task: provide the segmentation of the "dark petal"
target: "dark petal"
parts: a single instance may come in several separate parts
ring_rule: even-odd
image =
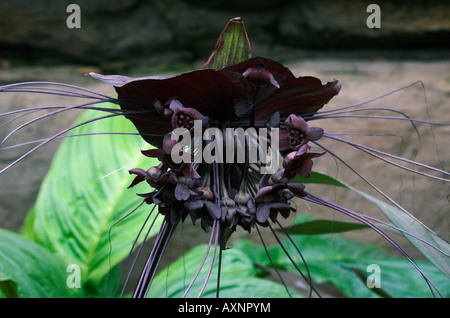
[[[170,172],[172,171],[166,171],[168,172],[163,173],[159,179],[159,183],[164,184],[165,184],[172,180],[173,176],[174,175]]]
[[[304,159],[308,159],[317,158],[322,156],[327,152],[320,152],[318,153],[314,152],[308,152],[304,157],[306,158]]]
[[[152,199],[154,204],[161,205],[163,204],[162,200],[160,199],[158,195],[153,195]],[[161,209],[161,206],[160,207]]]
[[[215,203],[208,201],[205,204],[205,205],[210,216],[214,219],[220,219],[221,217],[221,210]]]
[[[288,201],[294,197],[295,196],[293,192],[287,189],[286,189],[281,192],[281,194],[282,198],[286,201]],[[288,186],[289,188],[289,185]]]
[[[162,80],[143,80],[131,81],[121,87],[115,87],[120,100],[128,100],[128,103],[121,103],[121,107],[128,110],[133,110],[137,108],[141,108],[154,110],[154,106],[149,104],[156,100],[163,102],[167,102],[175,97],[184,107],[195,109],[205,116],[219,120],[231,119],[232,114],[229,110],[233,96],[233,85],[229,78],[221,72],[213,70],[200,70],[182,74],[174,77]]]
[[[305,120],[303,118],[293,114],[292,114],[286,119],[285,124],[288,131],[291,129],[295,129],[305,133],[308,132],[309,128],[309,126]]]
[[[286,184],[277,184],[273,186],[272,189],[273,192],[277,192],[282,190],[286,188]]]
[[[165,156],[166,154],[160,149],[150,149],[146,150],[141,150],[141,153],[145,156],[153,158],[157,158],[161,161]]]
[[[276,62],[276,61],[261,57],[255,57],[246,60],[238,64],[230,66],[225,69],[227,69],[243,74],[249,69],[261,68],[266,71],[271,73],[278,84],[282,86],[287,80],[295,78],[291,71],[280,63]]]
[[[259,223],[264,223],[266,222],[268,218],[270,213],[270,209],[268,204],[261,204],[259,205],[258,205],[256,213],[256,218]]]
[[[323,137],[324,131],[322,128],[318,127],[310,127],[306,135],[307,140],[312,141],[316,141]]]
[[[171,100],[169,104],[169,108],[174,112],[172,113],[177,113],[183,110],[184,108],[183,104],[174,98],[174,99]]]
[[[241,75],[241,73],[236,72],[226,69],[222,69],[217,71],[231,84],[232,89],[228,92],[232,96],[224,96],[230,100],[232,104],[228,106],[228,110],[232,106],[233,108],[231,113],[236,117],[236,119],[248,117],[252,112],[254,108],[254,92],[253,88],[247,79]]]
[[[309,145],[305,144],[296,151],[294,156],[294,160],[295,160],[305,155],[311,148]]]
[[[171,205],[170,214],[170,219],[169,219],[171,224],[173,225],[177,224],[180,217],[181,211],[179,211],[179,209],[173,205]]]
[[[144,200],[146,203],[146,204],[150,204],[149,205],[154,203],[153,197],[149,197]]]
[[[210,227],[208,222],[205,218],[201,218],[201,226],[203,230],[207,233],[209,232],[209,227]]]
[[[155,102],[159,106],[169,101],[175,97],[185,106],[194,108],[206,116],[213,118],[228,118],[230,113],[226,106],[231,104],[230,100],[233,87],[221,74],[213,70],[203,70],[183,74],[172,78],[164,79],[138,79],[126,81],[120,86],[114,86],[118,94],[119,103],[122,109],[127,111],[125,115],[136,127],[146,141],[155,146],[160,148],[162,144],[162,135],[169,133],[172,129],[171,119],[161,113],[160,109],[155,108]]]
[[[291,144],[289,132],[283,129],[282,129],[280,130],[279,131],[279,150],[283,152],[288,150],[291,149]]]
[[[267,120],[275,110],[280,111],[280,118],[285,118],[291,114],[302,115],[315,113],[339,93],[341,86],[340,80],[327,83],[324,86],[319,79],[312,77],[300,77],[289,80],[276,91],[268,92],[261,92],[257,97],[255,104],[255,120]]]
[[[295,182],[289,182],[288,184],[287,182],[287,187],[293,194],[301,196],[303,196],[307,193],[304,192],[305,186],[304,184]]]
[[[251,214],[249,215],[254,215],[256,212],[256,208],[254,203],[253,200],[249,200],[247,203],[248,211]]]
[[[190,198],[191,192],[184,184],[178,183],[174,191],[175,198],[180,201],[185,201]]]
[[[289,203],[279,202],[276,202],[268,204],[268,206],[270,209],[278,212],[283,211],[295,211],[295,210]]]
[[[291,212],[291,210],[287,210],[288,209],[284,210],[280,210],[279,212],[283,218],[286,218],[284,219],[288,218]]]
[[[279,170],[275,173],[272,175],[270,179],[274,182],[277,183],[281,181],[285,181],[283,179],[285,173],[285,169],[281,169]]]
[[[133,179],[132,183],[127,187],[129,188],[133,187],[143,181],[144,181],[147,176],[147,172],[144,170],[139,168],[135,168],[135,169],[128,170],[130,174],[134,174],[138,175]]]
[[[194,168],[191,163],[183,163],[179,171],[186,177],[197,179],[201,178],[201,177]]]
[[[259,188],[262,188],[268,185],[269,180],[269,176],[268,174],[264,174],[261,178],[259,182]]]
[[[280,123],[280,116],[279,112],[275,112],[270,118],[267,123],[268,126],[274,128],[279,127]]]
[[[268,195],[272,193],[273,187],[274,186],[266,186],[261,188],[260,188],[257,192],[254,198],[256,199],[260,199],[263,198]]]
[[[244,99],[240,99],[233,103],[234,111],[234,112],[237,118],[245,118],[249,116],[252,112],[254,108],[254,103],[251,101]]]
[[[174,140],[171,138],[172,134],[170,133],[169,133],[165,135],[163,139],[162,149],[165,154],[171,154],[171,151],[174,146],[178,143],[178,140]]]
[[[277,62],[272,60],[260,57],[255,57],[238,64],[225,68],[242,74],[250,68],[261,68],[271,73],[276,81],[280,86],[280,88],[270,85],[265,88],[260,88],[255,104],[255,120],[268,120],[275,110],[280,112],[280,117],[285,118],[292,114],[301,115],[309,113],[315,113],[333,97],[338,94],[341,87],[341,81],[335,81],[323,85],[319,79],[312,77],[302,77],[296,78],[289,69]]]
[[[235,208],[228,208],[225,214],[225,221],[226,221],[228,226],[230,227],[234,225],[235,224],[233,224],[235,220],[236,212],[237,212]]]
[[[133,187],[141,182],[145,180],[145,177],[140,176],[136,176],[128,187],[128,189]]]
[[[236,212],[245,217],[249,217],[251,215],[248,212],[248,208],[243,206],[238,206],[235,210]]]
[[[313,161],[310,159],[304,159],[301,165],[297,168],[296,173],[302,177],[305,178],[307,178],[311,176],[311,172],[313,164]]]
[[[279,202],[276,202],[269,204],[270,212],[270,219],[275,223],[277,219],[278,214],[281,214],[282,218],[286,218],[290,215],[291,211],[295,211],[295,209],[288,203]]]
[[[194,226],[195,224],[195,223],[198,217],[198,213],[196,212],[199,210],[190,210],[189,214],[191,218],[191,220],[193,224]]]
[[[138,168],[134,168],[129,170],[129,174],[135,174],[142,177],[146,177],[147,176],[147,172],[145,170]]]
[[[189,214],[189,210],[183,207],[181,210],[181,219],[184,223],[185,220]]]
[[[154,196],[154,192],[150,192],[152,193],[138,194],[137,195],[144,198],[144,200],[147,204],[151,204],[154,203],[153,196]]]
[[[295,152],[290,152],[283,158],[283,164],[282,162],[283,167],[286,169],[286,173],[289,170],[290,166],[294,164],[295,156]]]
[[[270,72],[258,67],[254,68],[250,68],[245,71],[242,75],[247,78],[250,82],[256,86],[265,87],[272,85],[278,88],[280,87],[279,83],[278,83]]]
[[[203,200],[189,200],[184,203],[184,205],[188,210],[192,211],[199,210],[203,208],[205,204],[205,201]]]

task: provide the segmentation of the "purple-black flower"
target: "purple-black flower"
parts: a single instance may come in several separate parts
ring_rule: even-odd
[[[188,215],[195,224],[199,219],[203,230],[219,233],[218,243],[223,249],[229,237],[239,226],[250,232],[255,225],[268,226],[270,220],[275,223],[279,215],[286,219],[295,209],[290,199],[305,196],[304,185],[290,180],[298,176],[309,177],[312,166],[312,160],[324,154],[311,152],[308,141],[317,141],[323,136],[323,129],[314,127],[310,128],[302,116],[310,118],[339,92],[342,84],[337,80],[323,84],[321,80],[313,77],[295,77],[290,70],[278,62],[257,56],[221,69],[203,69],[164,79],[151,77],[135,79],[116,75],[110,76],[90,74],[94,77],[114,86],[118,94],[118,102],[126,117],[131,120],[143,138],[156,148],[142,152],[147,156],[158,158],[161,164],[146,171],[133,169],[129,172],[136,175],[130,187],[146,180],[155,190],[142,195],[147,203],[156,205],[170,228],[185,220]],[[193,159],[214,143],[221,140],[225,142],[214,149],[214,155],[224,151],[223,157],[234,159],[245,153],[245,161],[222,162],[217,160],[211,162],[195,161],[176,163],[173,156],[185,153],[189,159]],[[271,130],[268,136],[252,136],[246,134],[243,139],[209,139],[203,144],[198,142],[208,129],[224,133],[229,129],[255,130],[264,128]],[[279,157],[282,164],[269,173],[263,169],[266,165],[260,152],[253,158],[252,147],[260,148],[263,144]],[[174,148],[180,140],[174,134],[182,128],[186,132],[181,139],[188,138],[183,147]],[[273,155],[272,161],[279,160]],[[146,288],[144,284],[137,289]]]
[[[219,70],[204,69],[165,79],[145,78],[137,79],[115,76],[91,75],[114,86],[118,94],[118,100],[128,119],[132,121],[144,139],[157,148],[144,151],[145,155],[160,159],[164,173],[174,175],[166,180],[176,180],[181,176],[203,183],[203,191],[198,191],[196,181],[174,187],[163,185],[164,191],[174,191],[170,197],[174,206],[180,206],[178,218],[174,216],[175,211],[166,209],[166,201],[148,200],[158,206],[161,201],[160,214],[170,213],[173,224],[184,217],[188,209],[193,219],[199,218],[211,227],[214,220],[219,220],[221,225],[234,231],[238,224],[250,231],[253,224],[266,224],[269,215],[273,221],[279,213],[285,218],[293,209],[289,203],[291,196],[286,194],[290,186],[280,192],[273,190],[262,202],[253,180],[263,177],[260,164],[215,162],[211,164],[201,162],[193,164],[189,162],[174,164],[171,158],[171,149],[178,141],[170,137],[176,128],[185,128],[193,135],[195,121],[200,121],[202,134],[207,128],[215,128],[223,131],[229,128],[255,129],[267,127],[280,129],[279,147],[283,158],[283,178],[292,179],[298,174],[308,178],[312,167],[312,159],[324,154],[311,152],[307,141],[316,141],[322,137],[323,129],[314,127],[310,128],[302,115],[311,116],[340,91],[341,81],[334,81],[323,84],[319,79],[312,77],[295,77],[291,71],[278,62],[258,56]],[[226,155],[232,158],[239,152],[247,152],[253,142],[260,143],[263,139],[247,140],[233,148],[236,153]],[[132,184],[151,179],[140,172]],[[194,157],[194,150],[185,149],[189,157]],[[148,182],[153,186],[161,186],[157,181]],[[160,190],[152,195],[161,197]],[[281,174],[278,169],[273,176]],[[223,148],[228,149],[226,143]]]

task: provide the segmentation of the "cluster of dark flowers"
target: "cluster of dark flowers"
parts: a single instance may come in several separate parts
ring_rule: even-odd
[[[189,215],[195,223],[198,218],[206,231],[216,219],[224,231],[231,232],[238,225],[249,231],[255,223],[266,227],[269,218],[275,221],[279,213],[286,218],[294,208],[288,203],[293,196],[304,196],[304,184],[289,182],[298,174],[305,178],[310,175],[314,158],[322,156],[325,152],[312,152],[308,142],[322,138],[323,130],[315,127],[310,128],[301,115],[318,109],[339,92],[341,82],[337,81],[324,85],[316,78],[295,78],[290,71],[277,62],[263,58],[252,58],[242,63],[219,70],[206,70],[191,72],[168,80],[132,80],[116,87],[122,109],[134,111],[138,107],[146,108],[147,116],[128,116],[148,142],[157,148],[141,151],[145,156],[157,158],[162,163],[145,171],[141,169],[129,170],[136,176],[131,187],[145,180],[154,190],[144,196],[147,203],[157,205],[161,214],[174,226]],[[222,129],[229,127],[254,128],[267,127],[280,128],[280,151],[283,157],[282,168],[272,175],[260,173],[261,164],[241,163],[202,163],[195,164],[183,162],[177,164],[171,159],[172,148],[178,141],[171,138],[171,131],[180,127],[192,130],[194,120],[201,120],[204,128],[216,127]],[[208,94],[193,90],[198,83],[205,84]],[[237,152],[243,151],[251,145],[246,144],[230,148]],[[164,132],[164,137],[154,137],[158,132]],[[178,89],[179,83],[185,83],[183,90]],[[303,94],[298,95],[298,87],[302,87]],[[101,76],[102,80],[108,82],[108,76]],[[296,109],[297,114],[288,114]],[[182,93],[192,91],[188,96]],[[275,101],[280,107],[273,107]],[[279,94],[285,96],[281,100]]]
[[[312,77],[295,77],[291,71],[278,62],[260,57],[254,57],[235,65],[216,70],[206,69],[187,73],[168,79],[151,78],[135,79],[119,76],[90,75],[116,87],[120,107],[127,112],[125,116],[132,121],[143,138],[155,148],[142,151],[143,155],[159,159],[160,164],[145,170],[139,168],[130,170],[130,174],[135,175],[130,187],[146,181],[153,191],[141,195],[146,203],[157,205],[159,214],[164,215],[169,231],[189,216],[195,224],[198,219],[205,232],[213,228],[219,239],[219,245],[223,248],[229,236],[240,226],[249,232],[256,224],[266,227],[280,215],[285,218],[295,209],[290,202],[293,197],[306,197],[305,184],[291,181],[297,174],[305,178],[310,176],[314,158],[322,156],[325,152],[312,152],[309,142],[319,140],[323,135],[323,129],[309,126],[302,116],[311,116],[340,91],[341,81],[334,81],[323,85],[319,79]],[[173,129],[184,128],[192,133],[195,120],[201,121],[203,129],[214,127],[223,130],[227,128],[279,128],[279,148],[283,163],[274,174],[262,173],[264,165],[260,162],[250,163],[248,156],[245,163],[197,162],[185,162],[175,163],[172,158],[173,147],[179,141],[171,137]],[[244,144],[231,148],[234,152],[230,157],[235,158],[238,152],[247,152],[252,140],[246,138]],[[193,145],[190,155],[194,156]],[[225,151],[231,147],[223,146]]]

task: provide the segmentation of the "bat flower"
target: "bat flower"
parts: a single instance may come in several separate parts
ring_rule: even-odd
[[[194,223],[200,218],[203,230],[221,226],[223,234],[221,245],[239,225],[249,232],[254,224],[267,225],[268,219],[276,220],[278,214],[287,217],[293,209],[288,201],[293,197],[292,185],[286,181],[298,174],[305,177],[310,174],[312,159],[320,155],[309,153],[308,141],[318,140],[324,133],[320,128],[310,128],[302,116],[310,118],[340,90],[341,85],[338,80],[324,84],[315,77],[295,77],[290,70],[278,62],[260,57],[254,57],[237,64],[218,69],[205,69],[186,73],[170,78],[153,77],[133,78],[115,75],[103,75],[91,73],[93,77],[114,86],[118,95],[118,102],[125,115],[135,126],[143,138],[156,148],[141,151],[144,155],[160,159],[161,165],[146,170],[130,170],[135,176],[132,186],[144,180],[157,191],[144,195],[146,202],[158,205],[160,213],[166,216],[167,221],[173,226],[189,214]],[[279,144],[284,167],[281,174],[279,167],[275,167],[271,172],[264,171],[264,154],[251,152],[252,146],[260,147],[264,142],[270,147]],[[251,186],[253,179],[267,176],[273,183],[270,194],[262,195],[267,189],[256,190]],[[278,130],[280,139],[275,138],[274,131],[266,137],[259,134],[251,139],[247,132],[268,127]],[[229,129],[245,130],[244,138],[240,139],[234,134],[232,138],[218,137],[217,132],[225,132]],[[205,133],[215,128],[214,138],[204,140]],[[174,155],[187,154],[183,161],[175,160]],[[204,154],[204,160],[191,161],[198,154]],[[186,132],[180,140],[175,133],[181,130]],[[213,154],[214,160],[206,160],[206,153]],[[235,159],[244,154],[245,160],[228,160]],[[179,182],[180,178],[191,182]],[[256,168],[249,164],[256,164]]]
[[[280,151],[297,150],[303,146],[309,141],[314,141],[318,140],[323,136],[324,130],[319,127],[310,127],[304,119],[300,116],[295,115],[291,114],[286,120],[284,124],[284,129],[280,130]]]
[[[114,86],[118,94],[118,102],[126,117],[131,120],[143,138],[156,148],[142,151],[143,155],[158,158],[162,165],[147,170],[130,170],[135,175],[132,186],[144,180],[157,190],[146,197],[146,202],[158,205],[162,214],[171,216],[167,219],[173,226],[189,212],[194,223],[200,218],[203,229],[207,230],[217,224],[233,233],[238,225],[249,231],[255,223],[266,225],[269,217],[274,221],[279,213],[286,218],[293,209],[290,204],[292,184],[286,182],[297,174],[305,177],[309,176],[313,159],[320,154],[309,153],[308,141],[315,141],[322,137],[323,129],[310,127],[302,116],[310,118],[340,90],[341,85],[338,80],[324,84],[315,77],[295,77],[290,70],[278,62],[260,57],[254,57],[237,64],[218,69],[205,69],[186,73],[170,78],[152,77],[136,78],[114,75],[90,74],[95,78]],[[284,167],[281,173],[278,166],[268,172],[263,170],[268,164],[263,160],[265,154],[251,152],[252,147],[261,147],[264,142],[269,147],[279,144]],[[272,183],[270,194],[263,194],[267,189],[255,190],[251,185],[254,178],[270,177]],[[279,130],[279,138],[275,138],[276,132],[271,132],[267,137],[260,134],[254,137],[247,131],[268,128]],[[232,138],[218,137],[217,133],[227,132],[230,129],[245,131],[244,139],[234,134]],[[205,139],[206,132],[211,129],[215,131],[214,138]],[[174,160],[174,155],[186,154],[185,161]],[[175,135],[180,129],[186,131],[181,140]],[[191,159],[204,153],[204,158],[193,163]],[[214,160],[206,160],[206,153],[213,154]],[[180,178],[197,182],[181,183]],[[244,154],[244,160],[233,160]],[[256,169],[249,164],[256,164]],[[295,195],[300,192],[296,188]]]
[[[332,208],[362,221],[389,240],[389,236],[373,223],[350,211],[308,193],[304,184],[294,181],[297,176],[310,178],[314,160],[327,153],[337,156],[318,142],[322,137],[342,141],[336,136],[326,132],[320,127],[310,127],[308,121],[319,118],[327,118],[327,112],[318,112],[321,108],[340,92],[341,84],[338,80],[325,83],[314,77],[295,77],[290,70],[278,62],[260,57],[255,57],[236,64],[216,69],[203,69],[168,78],[154,77],[133,78],[115,75],[102,75],[91,73],[93,77],[113,86],[119,97],[114,101],[120,106],[122,114],[132,122],[144,140],[155,148],[142,151],[144,155],[156,158],[162,163],[147,170],[139,169],[129,170],[135,177],[130,186],[145,181],[155,190],[141,195],[146,203],[156,205],[159,213],[165,217],[156,242],[167,242],[178,223],[183,222],[189,216],[194,224],[199,220],[203,230],[210,233],[210,243],[202,264],[206,259],[214,237],[214,246],[225,250],[227,240],[239,226],[249,232],[254,228],[267,227],[274,231],[272,224],[279,224],[278,217],[286,218],[296,209],[292,199],[297,198]],[[152,256],[146,265],[135,291],[134,297],[145,296],[160,260]],[[159,243],[154,246],[151,255],[161,255],[164,251],[166,244]],[[310,144],[315,144],[323,152],[313,152]]]
[[[283,176],[289,179],[294,178],[297,174],[304,178],[310,177],[313,164],[313,159],[323,156],[325,152],[314,153],[308,151],[312,148],[307,144],[305,144],[297,150],[289,153],[284,157],[283,163],[284,171]]]

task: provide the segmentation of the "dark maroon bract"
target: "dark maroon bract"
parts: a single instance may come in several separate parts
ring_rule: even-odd
[[[311,77],[295,77],[291,71],[278,62],[257,56],[235,65],[217,70],[200,70],[165,79],[153,78],[130,79],[125,77],[92,75],[114,86],[118,94],[119,104],[145,140],[157,148],[144,151],[145,155],[158,158],[161,162],[160,166],[151,168],[146,172],[139,170],[130,170],[136,177],[131,186],[146,180],[155,190],[145,195],[147,202],[158,205],[160,213],[166,215],[168,221],[174,224],[190,215],[193,221],[201,219],[204,229],[210,227],[215,220],[219,220],[222,227],[228,227],[233,232],[238,224],[250,231],[251,227],[255,222],[265,226],[269,213],[274,220],[279,212],[286,217],[292,209],[287,201],[302,191],[291,192],[292,186],[288,186],[286,182],[298,175],[309,177],[312,166],[312,159],[324,154],[309,152],[308,140],[320,140],[324,130],[309,127],[302,115],[308,115],[308,119],[341,90],[339,80],[323,84],[319,79]],[[170,156],[174,141],[169,137],[175,128],[193,129],[195,119],[201,121],[202,129],[214,127],[223,130],[227,128],[258,128],[267,127],[280,129],[280,149],[283,156],[282,178],[269,179],[278,186],[270,196],[266,195],[263,203],[254,181],[264,177],[257,165],[230,163],[199,163],[193,166],[189,163],[174,164]],[[247,143],[234,151],[245,151],[249,147]],[[274,196],[282,187],[282,197]]]

